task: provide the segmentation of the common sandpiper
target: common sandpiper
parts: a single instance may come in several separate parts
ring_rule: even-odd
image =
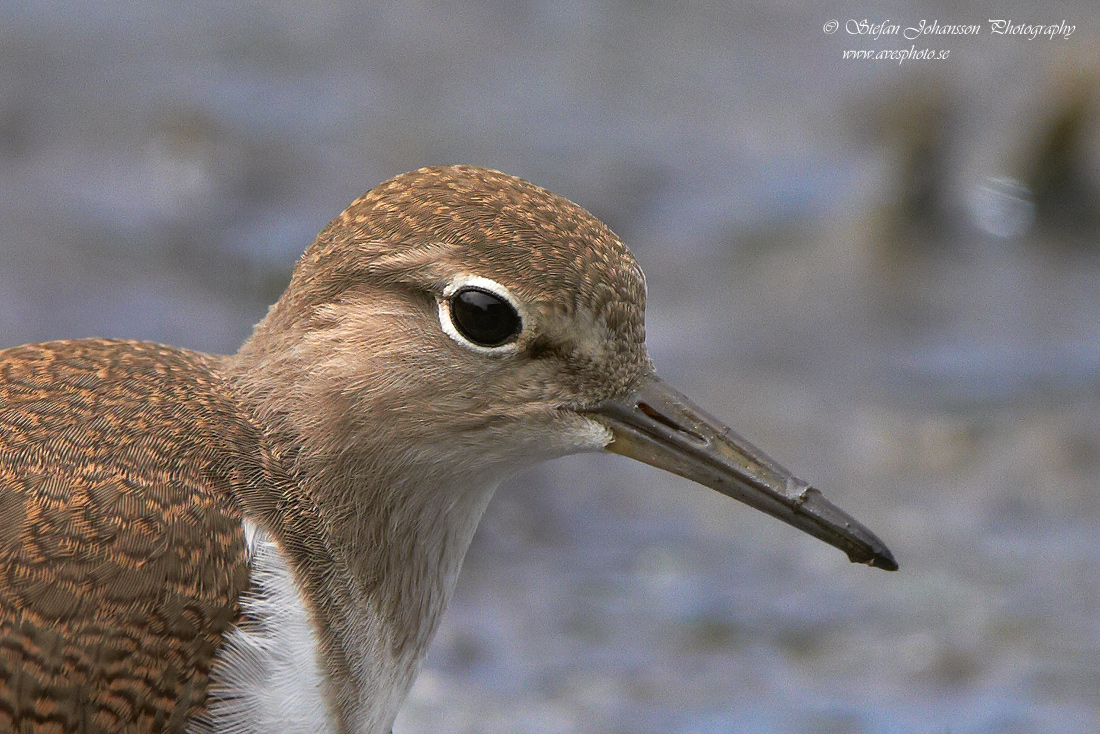
[[[33,344],[0,351],[0,730],[26,732],[125,732],[383,734],[390,731],[452,593],[465,552],[494,489],[504,478],[541,461],[579,452],[610,451],[680,474],[772,515],[844,551],[851,560],[889,570],[898,568],[888,548],[863,526],[656,376],[644,342],[644,274],[619,238],[581,207],[521,179],[478,167],[444,165],[397,176],[362,196],[325,228],[297,263],[289,287],[234,356],[214,356],[152,343],[90,339]]]

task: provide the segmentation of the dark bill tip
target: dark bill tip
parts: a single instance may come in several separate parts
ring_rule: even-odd
[[[839,532],[843,540],[839,543],[829,538],[821,538],[845,551],[852,562],[865,564],[888,571],[898,571],[898,565],[892,553],[886,545],[870,531],[827,500],[821,492],[814,488],[807,486],[805,490],[805,499],[797,510],[812,523],[820,523]],[[815,537],[822,537],[814,532]]]
[[[607,426],[614,434],[608,450],[678,474],[752,506],[844,551],[852,561],[891,571],[899,566],[887,546],[869,530],[830,502],[816,489],[796,477],[719,421],[705,413],[684,396],[652,374],[645,377],[631,393],[619,399],[605,401],[583,412]]]

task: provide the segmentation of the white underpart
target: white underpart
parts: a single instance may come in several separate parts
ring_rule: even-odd
[[[211,676],[207,714],[189,727],[192,734],[335,734],[337,727],[326,702],[315,627],[284,556],[274,539],[262,529],[245,519],[243,524],[249,558],[251,589],[240,601],[247,622],[230,632],[218,652]]]

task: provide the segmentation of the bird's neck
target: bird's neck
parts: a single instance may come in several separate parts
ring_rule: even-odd
[[[339,390],[323,396],[303,392],[299,383],[270,384],[281,370],[254,370],[248,359],[230,359],[227,368],[289,478],[264,505],[279,508],[255,519],[265,524],[279,542],[311,608],[317,627],[323,667],[329,672],[329,696],[343,725],[351,732],[386,732],[410,687],[455,586],[462,562],[485,508],[501,477],[479,466],[457,466],[440,458],[435,448],[421,437],[402,435],[380,413],[364,412],[363,407],[342,404]]]
[[[343,695],[344,720],[353,721],[365,731],[388,731],[415,677],[454,590],[463,559],[496,484],[470,477],[425,475],[423,484],[412,473],[379,481],[370,466],[350,474],[344,490],[360,500],[336,505],[327,522],[337,567],[346,571],[348,580],[329,577],[324,594],[331,602],[323,611],[340,659],[345,660],[353,683]]]

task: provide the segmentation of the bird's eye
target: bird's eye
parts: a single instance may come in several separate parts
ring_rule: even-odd
[[[504,298],[484,289],[468,286],[459,289],[449,297],[449,307],[451,320],[457,332],[475,345],[486,348],[499,347],[515,339],[522,331],[522,320],[514,305]]]

